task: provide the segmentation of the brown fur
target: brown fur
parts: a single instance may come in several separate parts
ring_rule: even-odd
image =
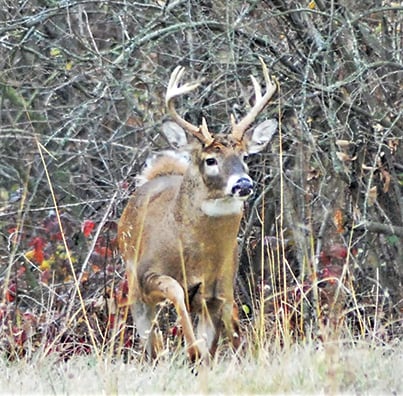
[[[213,146],[193,150],[190,165],[183,164],[176,157],[164,156],[156,160],[143,175],[148,181],[137,188],[122,214],[118,229],[119,248],[128,267],[129,295],[134,322],[141,337],[148,338],[147,351],[152,358],[158,355],[158,348],[152,330],[156,304],[167,299],[174,304],[182,327],[190,359],[194,362],[199,356],[207,359],[214,355],[220,335],[224,334],[236,350],[241,342],[238,320],[234,310],[234,282],[238,266],[237,249],[237,236],[242,215],[242,206],[224,216],[208,216],[201,209],[205,201],[213,202],[226,196],[224,190],[226,180],[235,173],[244,172],[242,143],[233,144],[231,137],[217,137]],[[220,169],[220,177],[204,175],[205,158],[215,158]],[[199,315],[199,325],[195,336],[189,312]]]
[[[171,175],[184,175],[188,166],[186,163],[180,161],[176,158],[172,156],[162,156],[156,160],[152,165],[143,172],[143,176],[148,180],[151,180],[159,177]]]

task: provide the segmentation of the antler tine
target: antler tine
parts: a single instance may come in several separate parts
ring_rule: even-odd
[[[214,140],[211,135],[208,129],[207,123],[204,117],[202,119],[202,123],[199,129],[204,138],[206,145],[210,145],[213,141]]]
[[[262,97],[261,87],[257,80],[252,75],[251,78],[255,93],[255,104],[246,116],[238,123],[235,122],[235,117],[231,114],[232,134],[237,140],[242,140],[244,134],[247,129],[252,123],[260,112],[262,111],[269,101],[275,92],[277,88],[276,80],[274,83],[269,74],[267,67],[265,63],[261,57],[259,57],[260,62],[262,66],[264,79],[266,86],[266,92]]]
[[[198,127],[183,119],[177,112],[175,108],[174,99],[193,90],[199,86],[199,82],[190,83],[186,83],[180,86],[180,81],[186,68],[181,66],[177,66],[172,73],[169,81],[165,99],[167,107],[171,116],[177,123],[179,125],[198,139],[205,144],[208,145],[214,140],[208,130],[204,117],[202,125]]]

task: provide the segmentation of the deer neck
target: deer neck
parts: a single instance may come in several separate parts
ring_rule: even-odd
[[[208,221],[217,224],[228,222],[232,223],[235,221],[238,227],[243,211],[243,201],[232,197],[220,197],[208,188],[204,183],[200,173],[196,170],[190,167],[184,176],[178,192],[175,211],[175,217],[183,223],[191,224],[195,226],[202,223],[204,227]]]
[[[242,212],[243,206],[243,202],[238,200],[234,198],[222,198],[214,199],[205,199],[201,204],[201,209],[203,214],[213,219],[216,218],[223,218],[229,216],[239,216]]]

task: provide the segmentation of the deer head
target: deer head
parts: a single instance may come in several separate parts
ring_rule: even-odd
[[[184,161],[175,155],[163,155],[153,162],[142,176],[147,181],[138,188],[124,210],[118,229],[119,248],[127,265],[133,318],[140,336],[148,339],[147,350],[151,356],[157,356],[160,343],[158,333],[153,327],[156,304],[167,300],[175,306],[191,360],[214,355],[220,334],[225,335],[236,349],[240,343],[240,338],[236,306],[234,302],[234,282],[238,267],[237,250],[237,236],[242,215],[243,203],[253,192],[253,183],[244,160],[245,155],[260,152],[268,143],[277,129],[276,120],[266,120],[249,133],[248,129],[276,91],[276,85],[272,82],[264,62],[260,59],[266,86],[265,92],[262,96],[260,84],[252,77],[255,94],[255,104],[245,117],[237,123],[231,116],[231,134],[211,134],[204,119],[200,126],[195,126],[179,116],[175,108],[174,99],[195,89],[198,83],[179,84],[185,69],[179,66],[172,72],[166,95],[166,105],[174,122],[164,123],[164,132],[172,145],[186,145],[186,134],[193,136],[196,141],[190,148],[189,162]],[[190,313],[194,313],[198,317],[197,332],[194,331]]]

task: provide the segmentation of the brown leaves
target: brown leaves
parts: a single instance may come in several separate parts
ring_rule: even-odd
[[[358,158],[355,156],[351,156],[350,151],[351,151],[351,147],[354,146],[354,143],[350,141],[346,140],[336,140],[336,144],[339,148],[342,151],[337,151],[336,154],[337,157],[340,161],[345,163],[354,161]]]
[[[344,222],[343,211],[340,209],[336,209],[334,213],[333,220],[336,227],[337,233],[343,233],[344,231]]]
[[[389,191],[391,180],[391,176],[389,172],[387,171],[385,167],[381,167],[380,170],[381,177],[380,175],[380,177],[383,182],[383,192],[386,193]]]

